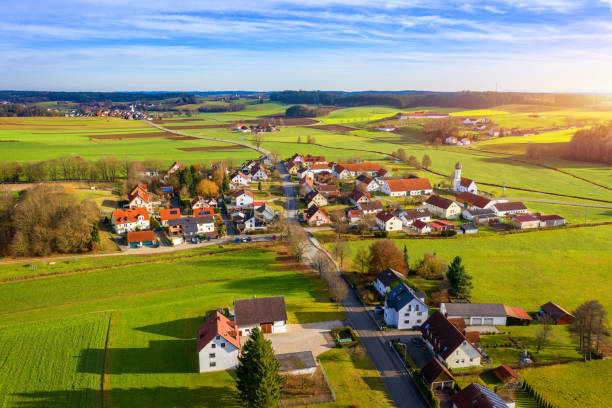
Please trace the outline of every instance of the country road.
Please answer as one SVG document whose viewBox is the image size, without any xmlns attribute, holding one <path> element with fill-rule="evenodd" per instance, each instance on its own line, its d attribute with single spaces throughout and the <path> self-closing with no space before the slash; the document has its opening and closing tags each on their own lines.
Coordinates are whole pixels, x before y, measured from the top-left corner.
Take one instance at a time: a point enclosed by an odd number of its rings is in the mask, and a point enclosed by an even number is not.
<svg viewBox="0 0 612 408">
<path fill-rule="evenodd" d="M 367 309 L 361 304 L 353 290 L 349 290 L 347 295 L 342 304 L 351 324 L 359 334 L 360 338 L 383 381 L 391 398 L 397 407 L 404 408 L 413 408 L 428 407 L 422 396 L 411 378 L 391 351 L 387 343 L 389 339 L 384 336 L 384 332 L 380 331 L 368 313 Z M 277 167 L 282 177 L 282 183 L 287 199 L 286 209 L 288 220 L 296 222 L 297 206 L 297 196 L 294 183 L 290 182 L 290 177 L 284 165 L 279 162 Z M 322 251 L 332 261 L 339 273 L 340 271 L 336 263 L 328 252 L 322 248 L 312 234 L 308 234 L 310 238 L 303 256 L 305 263 L 311 264 L 318 252 Z"/>
</svg>

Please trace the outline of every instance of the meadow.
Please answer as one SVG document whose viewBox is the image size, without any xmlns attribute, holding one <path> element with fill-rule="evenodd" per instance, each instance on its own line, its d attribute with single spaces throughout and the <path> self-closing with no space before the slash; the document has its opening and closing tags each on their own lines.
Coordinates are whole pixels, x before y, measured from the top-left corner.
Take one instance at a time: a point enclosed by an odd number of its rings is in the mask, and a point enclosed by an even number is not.
<svg viewBox="0 0 612 408">
<path fill-rule="evenodd" d="M 545 367 L 531 368 L 520 370 L 520 375 L 548 402 L 559 408 L 571 408 L 576 407 L 595 408 L 612 406 L 612 397 L 609 392 L 610 378 L 610 372 L 612 372 L 612 360 L 596 360 L 587 362 L 579 362 L 561 365 L 556 365 Z"/>
<path fill-rule="evenodd" d="M 178 253 L 173 256 L 121 256 L 98 258 L 101 266 L 92 270 L 0 284 L 0 362 L 0 406 L 87 406 L 98 407 L 104 398 L 105 406 L 208 406 L 222 402 L 227 406 L 236 406 L 233 372 L 198 374 L 195 350 L 195 334 L 206 313 L 221 307 L 231 307 L 233 299 L 256 296 L 285 295 L 289 323 L 303 323 L 346 318 L 338 304 L 330 303 L 326 287 L 320 280 L 293 263 L 287 255 L 267 248 L 242 248 L 239 258 L 232 252 L 185 258 L 177 256 L 201 254 L 201 249 Z M 365 354 L 353 355 L 335 350 L 322 359 L 331 381 L 338 386 L 338 401 L 327 406 L 346 406 L 356 399 L 378 397 L 381 407 L 387 407 L 385 391 L 377 372 Z M 76 263 L 62 263 L 65 272 L 97 264 L 95 260 L 87 258 Z M 22 265 L 23 270 L 3 265 L 2 275 L 28 274 L 30 270 Z M 125 262 L 147 260 L 156 261 L 138 265 L 120 265 Z M 365 383 L 377 392 L 366 395 L 363 391 Z"/>
<path fill-rule="evenodd" d="M 612 226 L 606 226 L 576 228 L 503 235 L 463 236 L 447 239 L 394 239 L 395 244 L 401 249 L 406 246 L 412 265 L 426 253 L 434 254 L 449 263 L 456 255 L 461 257 L 468 273 L 472 275 L 474 288 L 472 294 L 472 302 L 497 302 L 523 308 L 529 312 L 537 311 L 541 305 L 549 301 L 557 303 L 569 310 L 588 300 L 596 299 L 602 303 L 608 312 L 612 314 L 612 293 L 609 276 L 612 259 L 609 242 Z M 354 254 L 360 246 L 368 247 L 372 240 L 348 242 Z"/>
</svg>

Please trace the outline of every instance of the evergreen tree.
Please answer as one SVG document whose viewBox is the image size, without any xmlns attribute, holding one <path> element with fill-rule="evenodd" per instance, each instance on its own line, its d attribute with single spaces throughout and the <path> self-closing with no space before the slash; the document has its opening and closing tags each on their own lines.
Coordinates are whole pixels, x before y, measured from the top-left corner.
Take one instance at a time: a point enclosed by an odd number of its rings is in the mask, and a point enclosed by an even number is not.
<svg viewBox="0 0 612 408">
<path fill-rule="evenodd" d="M 471 291 L 473 287 L 471 280 L 472 280 L 471 276 L 467 274 L 463 265 L 461 258 L 457 256 L 448 267 L 447 274 L 446 275 L 450 285 L 450 292 L 452 296 L 468 299 L 471 295 Z"/>
<path fill-rule="evenodd" d="M 409 256 L 406 245 L 404 245 L 403 250 L 403 256 L 405 265 L 407 270 L 410 270 L 409 260 Z"/>
<path fill-rule="evenodd" d="M 261 181 L 259 181 L 258 184 L 258 190 L 261 191 L 262 187 Z"/>
<path fill-rule="evenodd" d="M 191 175 L 192 181 L 190 188 L 190 190 L 193 194 L 195 192 L 195 188 L 200 180 L 201 180 L 201 176 L 199 170 L 192 165 L 190 168 Z"/>
<path fill-rule="evenodd" d="M 97 243 L 101 242 L 100 241 L 100 236 L 98 224 L 95 220 L 92 225 L 91 236 L 91 241 Z"/>
<path fill-rule="evenodd" d="M 227 194 L 230 190 L 229 180 L 227 174 L 225 173 L 223 177 L 223 179 L 221 189 L 222 194 Z"/>
<path fill-rule="evenodd" d="M 239 365 L 237 369 L 237 386 L 240 396 L 239 396 L 245 407 L 252 408 L 277 408 L 281 399 L 281 391 L 284 379 L 279 373 L 280 364 L 274 355 L 270 340 L 266 340 L 262 332 L 256 327 L 243 347 L 239 359 Z"/>
<path fill-rule="evenodd" d="M 192 190 L 192 185 L 193 183 L 192 174 L 190 170 L 187 169 L 182 172 L 181 171 L 182 181 L 182 186 L 184 186 L 188 188 L 191 194 Z"/>
</svg>

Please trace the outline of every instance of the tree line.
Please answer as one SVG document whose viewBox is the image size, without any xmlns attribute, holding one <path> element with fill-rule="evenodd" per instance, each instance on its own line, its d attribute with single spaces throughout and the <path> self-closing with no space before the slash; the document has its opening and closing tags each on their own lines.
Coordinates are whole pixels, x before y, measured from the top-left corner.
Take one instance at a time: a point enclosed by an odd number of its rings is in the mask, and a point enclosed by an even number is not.
<svg viewBox="0 0 612 408">
<path fill-rule="evenodd" d="M 183 92 L 152 93 L 142 92 L 67 92 L 41 91 L 0 91 L 0 100 L 3 100 L 15 103 L 34 103 L 52 101 L 66 101 L 78 103 L 89 103 L 106 101 L 108 100 L 116 102 L 149 102 L 173 98 L 181 98 L 188 97 L 191 95 Z"/>
<path fill-rule="evenodd" d="M 46 108 L 36 105 L 27 106 L 22 104 L 9 104 L 0 104 L 0 117 L 22 117 L 45 116 L 62 116 L 63 114 L 57 111 L 53 110 L 49 110 Z"/>
</svg>

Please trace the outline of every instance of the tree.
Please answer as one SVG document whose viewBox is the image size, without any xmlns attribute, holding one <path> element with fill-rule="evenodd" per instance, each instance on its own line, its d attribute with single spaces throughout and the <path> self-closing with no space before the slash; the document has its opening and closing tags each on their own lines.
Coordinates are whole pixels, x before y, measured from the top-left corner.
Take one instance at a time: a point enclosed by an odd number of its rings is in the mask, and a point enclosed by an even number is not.
<svg viewBox="0 0 612 408">
<path fill-rule="evenodd" d="M 362 244 L 362 247 L 361 245 L 355 254 L 355 255 L 353 259 L 353 264 L 357 266 L 359 270 L 359 272 L 363 274 L 366 270 L 369 263 L 369 255 L 367 250 Z"/>
<path fill-rule="evenodd" d="M 281 174 L 279 170 L 278 169 L 274 169 L 271 174 L 272 179 L 275 180 L 280 180 L 281 176 Z"/>
<path fill-rule="evenodd" d="M 100 242 L 100 234 L 97 220 L 92 223 L 91 238 L 91 244 L 90 246 L 91 250 L 95 250 Z"/>
<path fill-rule="evenodd" d="M 299 145 L 301 142 L 301 137 L 302 136 L 298 135 L 297 142 Z"/>
<path fill-rule="evenodd" d="M 216 183 L 220 188 L 223 184 L 224 178 L 227 176 L 224 169 L 220 167 L 216 167 L 211 173 L 211 178 L 214 183 Z"/>
<path fill-rule="evenodd" d="M 467 274 L 463 265 L 461 258 L 456 256 L 448 267 L 446 275 L 450 285 L 450 294 L 455 297 L 469 299 L 471 295 L 471 291 L 473 287 L 471 280 L 471 276 Z"/>
<path fill-rule="evenodd" d="M 264 137 L 262 133 L 256 133 L 254 140 L 255 145 L 257 148 L 259 150 L 262 143 L 264 139 Z"/>
<path fill-rule="evenodd" d="M 321 251 L 317 251 L 317 252 L 312 261 L 312 266 L 318 273 L 321 277 L 325 277 L 326 274 L 332 269 L 330 259 Z"/>
<path fill-rule="evenodd" d="M 579 349 L 582 353 L 585 360 L 591 360 L 593 351 L 600 353 L 601 342 L 606 341 L 608 330 L 608 319 L 607 314 L 603 306 L 596 300 L 591 300 L 580 305 L 577 309 L 572 312 L 574 319 L 569 329 L 578 337 Z"/>
<path fill-rule="evenodd" d="M 239 392 L 239 398 L 247 408 L 277 408 L 281 399 L 281 390 L 284 382 L 284 378 L 279 373 L 280 364 L 274 354 L 270 340 L 266 340 L 263 334 L 259 328 L 253 329 L 249 338 L 243 347 L 239 359 L 239 365 L 236 371 L 237 377 L 237 388 Z"/>
<path fill-rule="evenodd" d="M 222 182 L 221 186 L 221 190 L 222 194 L 227 194 L 230 190 L 229 179 L 226 173 L 224 173 Z"/>
<path fill-rule="evenodd" d="M 289 225 L 288 230 L 288 235 L 289 247 L 292 254 L 299 262 L 302 258 L 305 250 L 307 238 L 306 234 L 302 228 L 296 225 Z"/>
<path fill-rule="evenodd" d="M 410 270 L 409 257 L 406 244 L 405 246 L 404 244 L 403 251 L 403 257 L 405 265 L 407 270 Z"/>
<path fill-rule="evenodd" d="M 415 156 L 411 155 L 408 159 L 407 163 L 416 169 L 420 169 L 421 167 L 421 166 Z"/>
<path fill-rule="evenodd" d="M 368 272 L 371 277 L 375 277 L 379 273 L 388 268 L 391 268 L 400 272 L 405 272 L 406 270 L 402 252 L 397 248 L 392 240 L 387 239 L 377 240 L 369 246 L 369 259 Z"/>
<path fill-rule="evenodd" d="M 340 267 L 343 268 L 343 263 L 345 258 L 349 257 L 351 253 L 350 247 L 345 240 L 337 239 L 332 246 L 332 250 L 336 259 L 340 260 Z"/>
<path fill-rule="evenodd" d="M 430 156 L 427 154 L 426 153 L 423 157 L 422 162 L 422 167 L 426 169 L 427 169 L 431 166 L 432 162 Z"/>
<path fill-rule="evenodd" d="M 262 187 L 261 181 L 259 181 L 258 184 L 258 191 L 261 191 Z"/>
<path fill-rule="evenodd" d="M 544 315 L 538 317 L 539 326 L 537 328 L 535 332 L 535 337 L 536 353 L 540 353 L 538 352 L 549 343 L 550 338 L 552 334 L 552 326 L 551 328 L 552 321 L 549 316 Z"/>
<path fill-rule="evenodd" d="M 445 262 L 434 255 L 430 254 L 425 254 L 423 258 L 418 265 L 416 273 L 420 276 L 427 279 L 443 279 L 447 272 L 447 266 Z"/>
<path fill-rule="evenodd" d="M 195 189 L 195 193 L 202 196 L 207 197 L 218 197 L 219 188 L 217 184 L 212 181 L 206 179 L 202 179 L 197 185 Z"/>
</svg>

